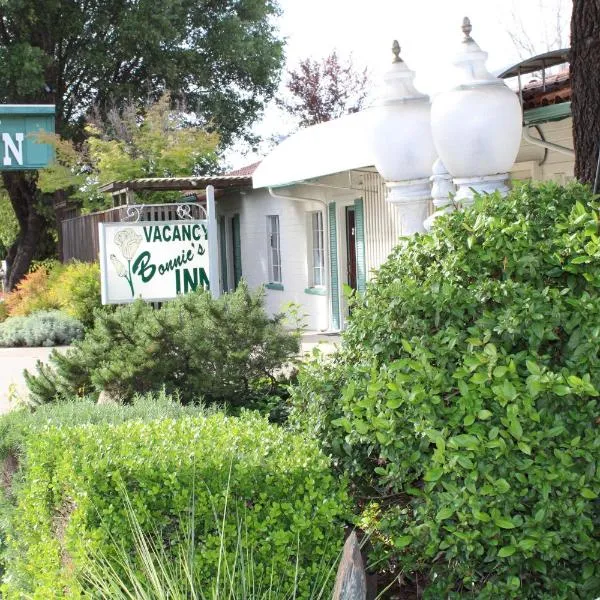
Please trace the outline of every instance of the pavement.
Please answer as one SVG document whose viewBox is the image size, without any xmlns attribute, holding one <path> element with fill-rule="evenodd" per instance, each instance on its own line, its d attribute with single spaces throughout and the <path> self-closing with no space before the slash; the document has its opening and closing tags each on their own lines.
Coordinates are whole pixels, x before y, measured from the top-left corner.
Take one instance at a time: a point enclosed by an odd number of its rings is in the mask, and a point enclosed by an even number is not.
<svg viewBox="0 0 600 600">
<path fill-rule="evenodd" d="M 54 348 L 38 347 L 32 348 L 0 348 L 0 413 L 5 413 L 12 409 L 21 400 L 25 399 L 28 393 L 23 375 L 25 369 L 34 372 L 37 361 L 47 362 L 50 354 Z"/>
<path fill-rule="evenodd" d="M 28 393 L 23 374 L 24 369 L 34 373 L 37 361 L 47 362 L 50 354 L 54 348 L 36 347 L 32 348 L 0 348 L 0 414 L 7 412 L 16 406 L 20 401 L 25 401 Z M 310 354 L 314 348 L 318 348 L 324 353 L 332 353 L 340 342 L 340 334 L 332 333 L 307 332 L 302 336 L 301 355 Z M 59 347 L 58 351 L 64 351 L 68 347 Z"/>
</svg>

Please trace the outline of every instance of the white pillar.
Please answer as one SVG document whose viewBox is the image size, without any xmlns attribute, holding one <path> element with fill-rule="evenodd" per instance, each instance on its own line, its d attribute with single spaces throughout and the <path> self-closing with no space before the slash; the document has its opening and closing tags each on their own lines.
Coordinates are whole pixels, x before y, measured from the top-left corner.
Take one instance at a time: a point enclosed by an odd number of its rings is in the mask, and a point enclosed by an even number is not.
<svg viewBox="0 0 600 600">
<path fill-rule="evenodd" d="M 432 188 L 431 193 L 433 201 L 434 213 L 426 219 L 424 225 L 426 230 L 429 231 L 435 220 L 438 216 L 451 212 L 455 210 L 455 200 L 452 196 L 456 193 L 456 188 L 451 177 L 442 161 L 438 158 L 435 162 L 432 169 L 432 175 L 430 179 L 432 183 Z"/>
<path fill-rule="evenodd" d="M 208 242 L 209 262 L 209 270 L 208 277 L 210 284 L 210 290 L 213 298 L 218 298 L 221 294 L 218 266 L 218 241 L 216 212 L 214 194 L 214 186 L 208 185 L 206 189 L 207 215 Z"/>
</svg>

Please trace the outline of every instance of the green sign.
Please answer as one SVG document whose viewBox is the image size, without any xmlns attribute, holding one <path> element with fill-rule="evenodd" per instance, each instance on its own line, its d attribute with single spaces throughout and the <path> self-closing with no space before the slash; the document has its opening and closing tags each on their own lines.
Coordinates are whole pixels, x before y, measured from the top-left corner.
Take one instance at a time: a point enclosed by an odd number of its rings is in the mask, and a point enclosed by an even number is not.
<svg viewBox="0 0 600 600">
<path fill-rule="evenodd" d="M 0 170 L 19 170 L 38 169 L 46 167 L 53 160 L 53 150 L 51 145 L 37 141 L 37 135 L 41 132 L 54 133 L 55 117 L 55 105 L 0 105 Z"/>
</svg>

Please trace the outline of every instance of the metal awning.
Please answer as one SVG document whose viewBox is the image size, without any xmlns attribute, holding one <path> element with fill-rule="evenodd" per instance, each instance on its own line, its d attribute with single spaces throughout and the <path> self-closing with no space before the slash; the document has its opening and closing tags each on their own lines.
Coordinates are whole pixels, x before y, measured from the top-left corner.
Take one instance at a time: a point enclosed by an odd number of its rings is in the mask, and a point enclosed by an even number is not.
<svg viewBox="0 0 600 600">
<path fill-rule="evenodd" d="M 302 129 L 281 142 L 261 163 L 253 174 L 253 188 L 279 187 L 359 168 L 374 166 L 371 138 L 374 124 L 374 110 L 367 109 L 362 111 Z"/>
<path fill-rule="evenodd" d="M 528 126 L 532 126 L 550 122 L 563 120 L 572 116 L 571 109 L 571 102 L 564 102 L 557 104 L 549 105 L 530 109 L 525 111 L 523 117 L 524 125 Z"/>
<path fill-rule="evenodd" d="M 500 78 L 505 79 L 531 73 L 569 62 L 570 48 L 565 48 L 548 52 L 527 59 L 505 70 L 497 76 Z"/>
<path fill-rule="evenodd" d="M 225 189 L 251 187 L 252 183 L 252 176 L 246 176 L 218 175 L 215 176 L 181 177 L 159 178 L 143 178 L 128 180 L 115 181 L 104 185 L 100 187 L 100 191 L 105 193 L 123 191 L 123 190 L 138 191 L 144 190 L 151 191 L 179 191 L 204 190 L 206 186 L 211 185 L 218 189 Z"/>
</svg>

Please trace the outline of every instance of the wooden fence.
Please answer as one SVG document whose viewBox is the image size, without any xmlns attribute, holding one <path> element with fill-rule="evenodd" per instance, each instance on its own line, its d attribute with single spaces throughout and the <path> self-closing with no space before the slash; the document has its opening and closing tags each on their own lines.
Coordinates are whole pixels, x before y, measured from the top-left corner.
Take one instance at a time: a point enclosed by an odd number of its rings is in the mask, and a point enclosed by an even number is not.
<svg viewBox="0 0 600 600">
<path fill-rule="evenodd" d="M 205 219 L 205 206 L 199 203 L 180 203 L 172 204 L 125 205 L 103 211 L 80 216 L 62 221 L 61 226 L 61 256 L 64 263 L 74 259 L 85 262 L 93 262 L 99 259 L 99 239 L 98 224 L 105 222 L 144 221 L 169 221 L 190 218 Z"/>
</svg>

